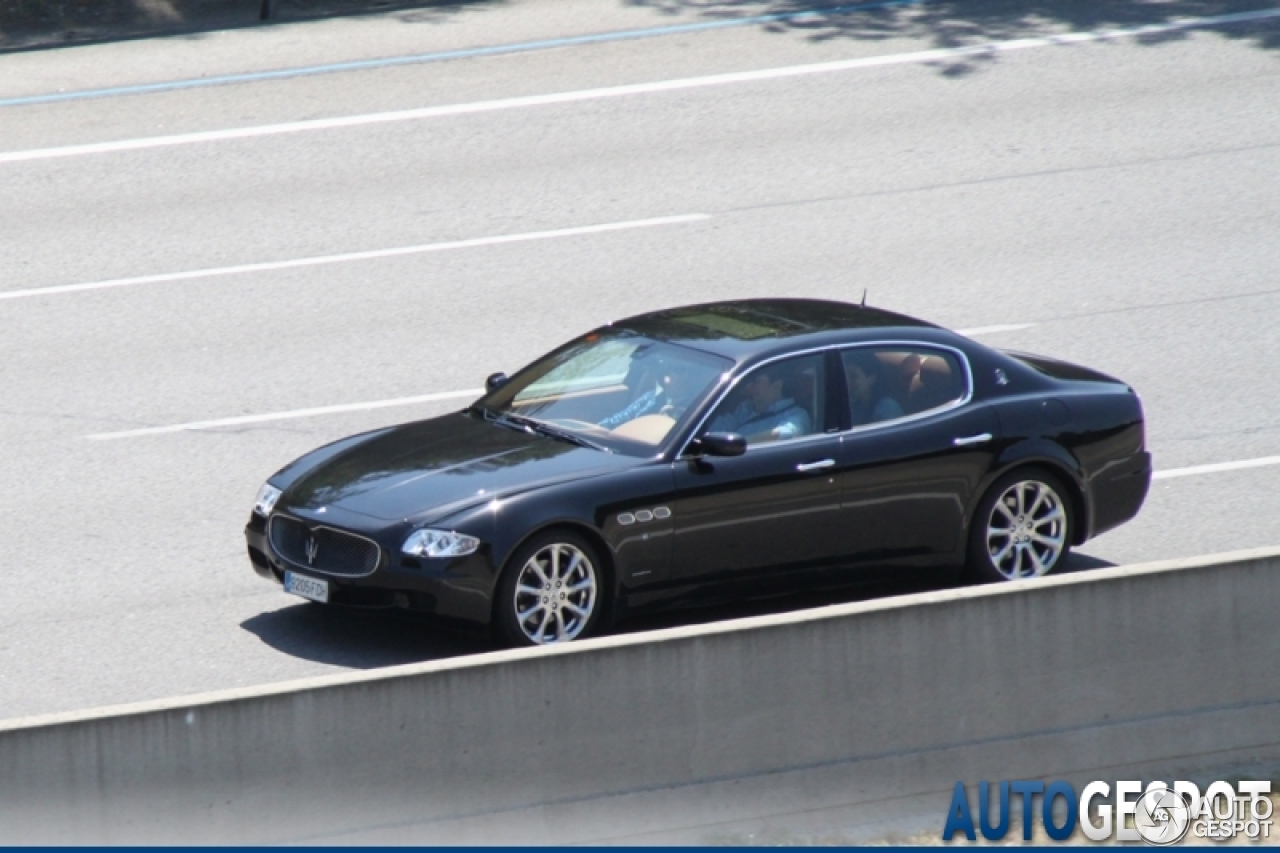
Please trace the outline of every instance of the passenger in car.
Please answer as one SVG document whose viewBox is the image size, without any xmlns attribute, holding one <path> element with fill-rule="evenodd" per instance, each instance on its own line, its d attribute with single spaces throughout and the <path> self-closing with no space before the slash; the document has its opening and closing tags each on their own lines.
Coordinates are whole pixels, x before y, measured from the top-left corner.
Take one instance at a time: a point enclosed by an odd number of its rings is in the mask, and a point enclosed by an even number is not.
<svg viewBox="0 0 1280 853">
<path fill-rule="evenodd" d="M 720 413 L 711 423 L 708 432 L 736 432 L 745 436 L 749 444 L 790 439 L 810 434 L 813 430 L 810 415 L 790 397 L 782 397 L 783 378 L 779 367 L 766 366 L 757 370 L 742 382 L 748 398 L 731 411 Z"/>
<path fill-rule="evenodd" d="M 856 349 L 843 354 L 851 408 L 851 425 L 856 426 L 903 417 L 905 413 L 901 404 L 888 393 L 885 367 L 871 350 Z"/>
</svg>

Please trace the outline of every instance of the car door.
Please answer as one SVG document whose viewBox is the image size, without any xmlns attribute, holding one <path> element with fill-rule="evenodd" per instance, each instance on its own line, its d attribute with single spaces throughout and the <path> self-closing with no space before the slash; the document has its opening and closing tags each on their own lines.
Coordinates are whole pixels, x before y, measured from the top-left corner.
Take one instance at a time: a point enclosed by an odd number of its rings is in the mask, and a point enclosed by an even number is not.
<svg viewBox="0 0 1280 853">
<path fill-rule="evenodd" d="M 928 566 L 955 562 L 963 557 L 965 518 L 987 473 L 991 470 L 998 444 L 999 421 L 990 406 L 972 401 L 972 375 L 964 355 L 959 351 L 937 346 L 893 344 L 851 348 L 841 351 L 840 367 L 845 371 L 851 415 L 850 427 L 841 446 L 838 481 L 841 498 L 841 549 L 850 563 Z M 855 377 L 868 356 L 882 363 L 880 396 L 893 402 L 859 403 Z M 858 415 L 871 419 L 857 423 Z M 869 414 L 878 408 L 880 417 Z"/>
<path fill-rule="evenodd" d="M 828 358 L 821 352 L 760 366 L 757 371 L 773 370 L 783 377 L 784 396 L 775 407 L 790 399 L 807 414 L 807 427 L 801 434 L 749 439 L 743 456 L 682 458 L 674 462 L 675 498 L 673 558 L 673 575 L 678 579 L 730 580 L 763 573 L 782 566 L 829 563 L 840 555 L 840 540 L 836 520 L 841 507 L 836 472 L 842 453 L 837 421 L 827 417 Z M 741 392 L 761 377 L 754 371 L 741 379 L 699 430 L 708 433 L 730 413 L 742 410 L 747 396 Z M 756 428 L 750 418 L 731 431 L 746 432 Z M 765 416 L 754 424 L 774 423 Z"/>
</svg>

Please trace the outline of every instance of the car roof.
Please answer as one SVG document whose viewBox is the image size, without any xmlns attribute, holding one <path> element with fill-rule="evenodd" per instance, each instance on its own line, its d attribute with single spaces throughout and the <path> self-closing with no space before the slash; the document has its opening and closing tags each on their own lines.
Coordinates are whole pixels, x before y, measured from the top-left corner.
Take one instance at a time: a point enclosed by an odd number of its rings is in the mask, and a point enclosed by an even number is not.
<svg viewBox="0 0 1280 853">
<path fill-rule="evenodd" d="M 881 309 L 831 300 L 784 298 L 725 301 L 678 307 L 632 317 L 610 324 L 656 339 L 679 344 L 730 358 L 738 362 L 751 361 L 793 351 L 842 343 L 880 340 L 896 337 L 894 331 L 909 339 L 949 342 L 958 336 L 926 321 Z"/>
</svg>

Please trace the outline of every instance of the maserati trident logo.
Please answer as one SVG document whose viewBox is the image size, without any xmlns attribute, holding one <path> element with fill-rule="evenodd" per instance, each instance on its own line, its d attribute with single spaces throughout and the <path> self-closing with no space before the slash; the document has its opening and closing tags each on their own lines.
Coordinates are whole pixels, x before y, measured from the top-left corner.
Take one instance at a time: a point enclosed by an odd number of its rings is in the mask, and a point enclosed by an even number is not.
<svg viewBox="0 0 1280 853">
<path fill-rule="evenodd" d="M 305 550 L 308 562 L 308 565 L 313 565 L 318 554 L 318 542 L 315 536 L 309 536 L 306 543 Z"/>
</svg>

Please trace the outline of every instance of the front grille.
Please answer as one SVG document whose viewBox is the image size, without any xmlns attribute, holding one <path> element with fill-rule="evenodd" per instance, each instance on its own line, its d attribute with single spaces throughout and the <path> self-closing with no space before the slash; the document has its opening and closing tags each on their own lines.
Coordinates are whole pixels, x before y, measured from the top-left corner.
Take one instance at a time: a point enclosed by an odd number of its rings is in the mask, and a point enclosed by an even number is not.
<svg viewBox="0 0 1280 853">
<path fill-rule="evenodd" d="M 277 554 L 290 563 L 300 568 L 333 575 L 358 576 L 371 574 L 378 566 L 381 555 L 379 545 L 368 539 L 324 526 L 312 528 L 297 519 L 278 515 L 272 517 L 270 525 L 270 542 Z"/>
</svg>

